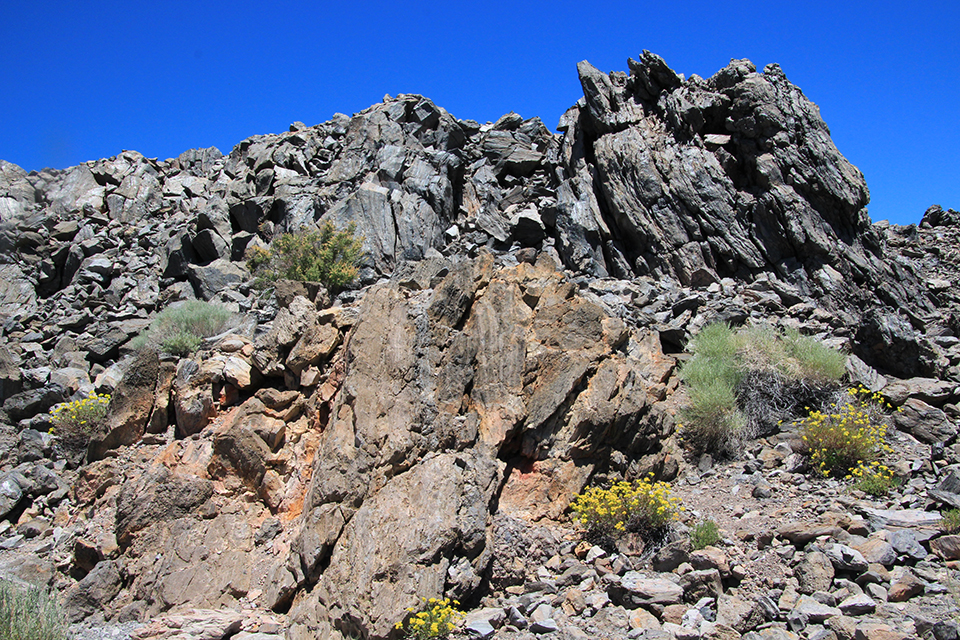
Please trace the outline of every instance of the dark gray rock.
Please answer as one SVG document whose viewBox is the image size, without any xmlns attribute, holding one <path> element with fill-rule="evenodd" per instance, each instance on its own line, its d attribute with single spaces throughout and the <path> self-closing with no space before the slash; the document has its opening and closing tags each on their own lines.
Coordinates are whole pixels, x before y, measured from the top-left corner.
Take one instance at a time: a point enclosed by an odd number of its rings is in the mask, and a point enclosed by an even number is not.
<svg viewBox="0 0 960 640">
<path fill-rule="evenodd" d="M 195 289 L 197 298 L 208 301 L 213 299 L 216 294 L 232 285 L 240 283 L 250 279 L 250 275 L 245 269 L 223 258 L 214 261 L 204 266 L 190 265 L 188 271 L 191 282 Z"/>
</svg>

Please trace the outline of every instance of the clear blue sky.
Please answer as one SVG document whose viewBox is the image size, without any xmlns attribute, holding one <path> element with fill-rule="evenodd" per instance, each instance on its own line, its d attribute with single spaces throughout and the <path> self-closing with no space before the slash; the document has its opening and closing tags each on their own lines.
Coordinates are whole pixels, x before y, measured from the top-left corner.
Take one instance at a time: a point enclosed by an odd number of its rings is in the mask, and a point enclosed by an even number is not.
<svg viewBox="0 0 960 640">
<path fill-rule="evenodd" d="M 215 146 L 225 153 L 247 136 L 284 131 L 293 120 L 316 125 L 337 112 L 351 114 L 381 100 L 383 94 L 422 93 L 457 117 L 489 122 L 512 109 L 525 117 L 539 116 L 553 129 L 561 113 L 582 95 L 575 64 L 585 58 L 604 71 L 627 69 L 626 60 L 647 49 L 660 55 L 678 72 L 708 77 L 733 58 L 749 58 L 760 68 L 773 61 L 819 106 L 839 149 L 864 172 L 872 195 L 871 218 L 916 223 L 930 203 L 960 209 L 960 2 L 652 2 L 335 2 L 112 2 L 6 2 L 0 8 L 0 157 L 30 170 L 68 166 L 134 149 L 149 157 L 170 158 L 189 148 Z"/>
</svg>

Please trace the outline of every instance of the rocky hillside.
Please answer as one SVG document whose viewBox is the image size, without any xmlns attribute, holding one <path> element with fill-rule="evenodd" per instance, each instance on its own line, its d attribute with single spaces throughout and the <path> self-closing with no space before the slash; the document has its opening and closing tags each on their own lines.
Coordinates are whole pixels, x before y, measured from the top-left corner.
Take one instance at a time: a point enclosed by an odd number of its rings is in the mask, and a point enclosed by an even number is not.
<svg viewBox="0 0 960 640">
<path fill-rule="evenodd" d="M 133 152 L 71 168 L 28 173 L 0 161 L 0 577 L 43 583 L 57 590 L 79 637 L 290 639 L 399 636 L 395 624 L 424 598 L 456 597 L 469 609 L 469 633 L 485 637 L 643 637 L 882 638 L 958 632 L 944 603 L 960 546 L 935 528 L 942 505 L 959 507 L 960 329 L 954 285 L 960 272 L 960 213 L 931 207 L 919 228 L 870 223 L 864 178 L 836 149 L 816 108 L 775 64 L 758 73 L 749 61 L 736 59 L 709 79 L 681 76 L 646 51 L 626 72 L 601 73 L 585 61 L 578 66 L 584 97 L 561 118 L 559 133 L 512 113 L 485 125 L 457 119 L 421 96 L 389 97 L 357 115 L 244 140 L 225 157 L 217 149 L 191 150 L 162 163 Z M 804 476 L 789 431 L 750 444 L 737 462 L 691 457 L 677 437 L 678 365 L 690 336 L 714 320 L 798 329 L 848 353 L 848 377 L 902 405 L 895 438 L 904 483 L 889 502 L 877 505 L 839 483 Z M 724 534 L 720 548 L 694 553 L 679 540 L 657 556 L 581 546 L 566 512 L 572 497 L 589 484 L 650 474 L 673 485 L 698 516 L 715 518 Z M 243 257 L 285 232 L 310 231 L 325 223 L 357 225 L 366 252 L 356 287 L 332 298 L 318 286 L 287 282 L 269 290 L 255 288 Z M 213 302 L 234 313 L 230 328 L 184 358 L 130 345 L 162 309 L 192 298 Z M 112 394 L 107 418 L 84 448 L 51 434 L 50 408 L 93 392 Z"/>
</svg>

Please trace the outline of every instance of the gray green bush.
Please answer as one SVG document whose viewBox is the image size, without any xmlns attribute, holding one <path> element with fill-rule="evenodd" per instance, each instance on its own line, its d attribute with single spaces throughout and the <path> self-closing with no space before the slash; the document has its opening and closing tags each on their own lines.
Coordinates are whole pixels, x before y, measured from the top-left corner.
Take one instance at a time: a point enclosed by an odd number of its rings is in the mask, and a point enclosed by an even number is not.
<svg viewBox="0 0 960 640">
<path fill-rule="evenodd" d="M 67 627 L 65 617 L 57 600 L 47 591 L 37 587 L 17 585 L 11 582 L 0 579 L 0 637 L 4 640 L 65 640 L 67 636 Z"/>
<path fill-rule="evenodd" d="M 338 230 L 330 223 L 324 223 L 318 230 L 310 232 L 286 233 L 278 237 L 267 250 L 256 246 L 247 253 L 247 265 L 256 276 L 258 285 L 263 286 L 278 279 L 318 282 L 334 295 L 353 281 L 358 275 L 358 264 L 362 255 L 362 238 L 356 235 L 356 225 L 352 223 L 344 230 Z"/>
<path fill-rule="evenodd" d="M 781 332 L 770 326 L 748 326 L 735 331 L 725 322 L 705 326 L 690 342 L 688 349 L 692 356 L 682 367 L 680 373 L 689 401 L 681 413 L 683 424 L 682 434 L 686 443 L 695 450 L 734 454 L 743 440 L 775 430 L 779 421 L 798 416 L 798 407 L 821 406 L 833 400 L 845 370 L 845 355 L 794 329 Z"/>
<path fill-rule="evenodd" d="M 146 332 L 131 342 L 131 348 L 138 349 L 147 345 L 157 347 L 169 353 L 180 356 L 188 355 L 199 348 L 203 338 L 216 335 L 228 328 L 233 318 L 233 314 L 221 306 L 207 302 L 193 300 L 165 309 L 157 315 Z"/>
</svg>

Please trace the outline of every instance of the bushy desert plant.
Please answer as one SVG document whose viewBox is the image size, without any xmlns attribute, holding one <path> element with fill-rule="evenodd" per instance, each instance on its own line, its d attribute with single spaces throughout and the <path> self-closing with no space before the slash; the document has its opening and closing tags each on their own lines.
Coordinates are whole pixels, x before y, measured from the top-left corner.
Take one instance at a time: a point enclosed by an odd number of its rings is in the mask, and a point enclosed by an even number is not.
<svg viewBox="0 0 960 640">
<path fill-rule="evenodd" d="M 98 394 L 92 391 L 87 397 L 55 406 L 50 412 L 56 430 L 60 435 L 77 438 L 88 438 L 97 428 L 101 423 L 106 415 L 111 399 L 110 394 Z"/>
<path fill-rule="evenodd" d="M 355 236 L 356 226 L 351 223 L 345 230 L 339 231 L 330 223 L 324 223 L 318 231 L 283 234 L 274 241 L 269 249 L 255 248 L 248 252 L 247 259 L 248 266 L 261 284 L 283 279 L 322 283 L 331 292 L 336 292 L 352 282 L 358 274 L 358 263 L 362 254 L 362 238 Z"/>
<path fill-rule="evenodd" d="M 610 488 L 592 487 L 577 495 L 571 504 L 571 508 L 575 514 L 574 520 L 585 526 L 590 536 L 597 538 L 614 538 L 626 532 L 648 533 L 662 530 L 671 522 L 677 519 L 681 508 L 679 498 L 671 496 L 669 484 L 662 482 L 654 482 L 651 474 L 645 478 L 629 482 L 623 481 L 613 484 Z"/>
<path fill-rule="evenodd" d="M 199 348 L 203 338 L 216 335 L 227 329 L 234 315 L 222 306 L 203 301 L 191 300 L 176 306 L 166 308 L 157 315 L 146 332 L 131 342 L 131 348 L 138 349 L 148 345 L 154 346 L 174 355 L 185 356 Z"/>
<path fill-rule="evenodd" d="M 0 638 L 7 640 L 65 640 L 67 636 L 67 627 L 64 616 L 57 601 L 45 590 L 35 587 L 25 586 L 21 587 L 5 580 L 0 580 Z"/>
<path fill-rule="evenodd" d="M 699 550 L 714 545 L 720 540 L 719 530 L 718 525 L 713 521 L 708 519 L 695 524 L 690 533 L 691 544 L 694 550 Z"/>
<path fill-rule="evenodd" d="M 831 477 L 842 477 L 853 476 L 854 471 L 862 475 L 865 469 L 876 468 L 881 455 L 892 451 L 884 441 L 887 428 L 881 409 L 885 399 L 861 386 L 848 390 L 848 397 L 842 405 L 829 412 L 814 410 L 800 422 L 801 437 L 814 470 L 821 475 Z"/>
<path fill-rule="evenodd" d="M 681 413 L 685 425 L 681 431 L 684 441 L 695 450 L 734 454 L 744 439 L 775 431 L 782 419 L 800 417 L 799 406 L 819 406 L 831 402 L 845 368 L 845 356 L 794 330 L 780 332 L 769 326 L 751 326 L 735 331 L 725 322 L 705 326 L 691 341 L 688 348 L 692 356 L 680 370 L 689 401 Z"/>
<path fill-rule="evenodd" d="M 430 598 L 424 599 L 423 606 L 419 611 L 414 607 L 408 608 L 406 618 L 396 623 L 395 628 L 404 631 L 406 637 L 421 640 L 427 640 L 437 638 L 445 638 L 454 632 L 464 617 L 463 613 L 457 610 L 454 606 L 459 606 L 459 602 L 448 598 Z"/>
</svg>

